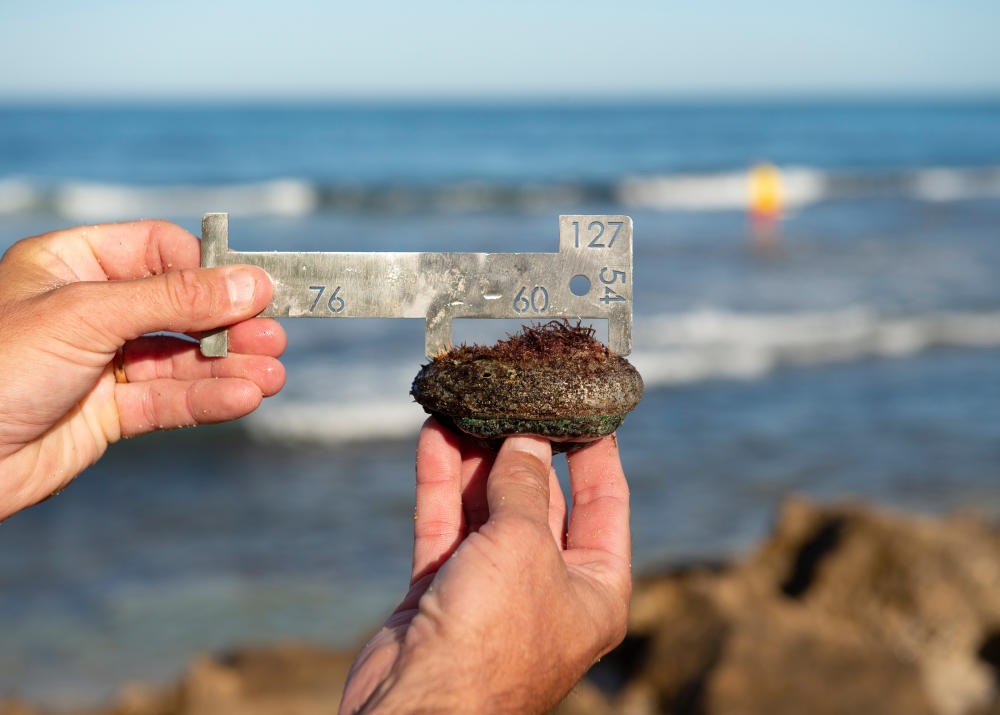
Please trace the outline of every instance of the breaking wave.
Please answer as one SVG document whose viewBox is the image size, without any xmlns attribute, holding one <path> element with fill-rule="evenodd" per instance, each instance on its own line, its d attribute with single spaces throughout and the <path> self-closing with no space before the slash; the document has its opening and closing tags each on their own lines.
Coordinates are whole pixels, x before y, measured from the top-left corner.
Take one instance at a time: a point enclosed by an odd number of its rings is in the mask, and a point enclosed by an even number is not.
<svg viewBox="0 0 1000 715">
<path fill-rule="evenodd" d="M 562 209 L 587 203 L 617 204 L 623 207 L 671 211 L 721 211 L 746 209 L 750 192 L 748 172 L 742 170 L 711 173 L 670 173 L 624 177 L 604 183 L 539 182 L 517 183 L 470 181 L 435 184 L 411 182 L 375 184 L 327 183 L 298 178 L 285 178 L 259 182 L 212 185 L 145 186 L 77 181 L 48 184 L 18 177 L 0 178 L 0 216 L 44 211 L 81 222 L 148 216 L 201 215 L 209 206 L 241 215 L 301 216 L 324 210 L 398 212 L 405 211 L 453 212 L 504 209 Z M 912 170 L 851 172 L 787 166 L 781 173 L 783 204 L 791 210 L 824 201 L 894 197 L 934 203 L 1000 197 L 1000 167 L 970 168 L 930 167 Z"/>
<path fill-rule="evenodd" d="M 870 358 L 906 358 L 934 348 L 1000 348 L 1000 312 L 941 312 L 905 317 L 887 317 L 861 307 L 833 311 L 773 314 L 706 310 L 634 318 L 634 350 L 630 358 L 642 375 L 648 391 L 715 380 L 755 380 L 786 367 L 807 367 Z M 304 366 L 309 392 L 297 397 L 279 396 L 245 421 L 251 435 L 262 440 L 330 444 L 413 437 L 426 415 L 408 396 L 410 382 L 418 367 L 401 363 L 338 365 L 337 380 L 310 379 L 329 373 L 329 355 Z"/>
</svg>

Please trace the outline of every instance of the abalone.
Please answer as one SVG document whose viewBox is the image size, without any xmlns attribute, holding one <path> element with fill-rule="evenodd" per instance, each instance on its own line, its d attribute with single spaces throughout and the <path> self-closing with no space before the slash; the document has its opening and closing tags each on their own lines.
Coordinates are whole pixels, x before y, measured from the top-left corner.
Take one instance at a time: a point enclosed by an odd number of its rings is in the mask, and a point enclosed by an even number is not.
<svg viewBox="0 0 1000 715">
<path fill-rule="evenodd" d="M 463 345 L 437 355 L 419 371 L 411 386 L 411 395 L 430 414 L 453 429 L 473 436 L 497 449 L 505 437 L 521 433 L 549 437 L 555 451 L 567 451 L 615 431 L 642 397 L 643 383 L 638 371 L 625 359 L 614 354 L 595 338 L 593 328 L 561 321 L 553 321 L 542 325 L 528 326 L 491 346 Z"/>
</svg>

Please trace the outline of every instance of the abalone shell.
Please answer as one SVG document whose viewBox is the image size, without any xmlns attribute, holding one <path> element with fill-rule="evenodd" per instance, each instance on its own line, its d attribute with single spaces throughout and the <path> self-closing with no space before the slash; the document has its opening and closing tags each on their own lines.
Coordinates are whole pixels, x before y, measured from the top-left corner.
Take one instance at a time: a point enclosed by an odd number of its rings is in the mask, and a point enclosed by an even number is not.
<svg viewBox="0 0 1000 715">
<path fill-rule="evenodd" d="M 642 397 L 643 385 L 640 375 L 627 360 L 610 352 L 595 336 L 592 328 L 556 321 L 537 326 L 525 326 L 522 331 L 490 346 L 463 345 L 438 355 L 421 368 L 412 384 L 411 395 L 427 412 L 454 429 L 471 435 L 496 448 L 505 437 L 516 434 L 529 434 L 548 437 L 556 451 L 566 451 L 615 431 Z"/>
</svg>

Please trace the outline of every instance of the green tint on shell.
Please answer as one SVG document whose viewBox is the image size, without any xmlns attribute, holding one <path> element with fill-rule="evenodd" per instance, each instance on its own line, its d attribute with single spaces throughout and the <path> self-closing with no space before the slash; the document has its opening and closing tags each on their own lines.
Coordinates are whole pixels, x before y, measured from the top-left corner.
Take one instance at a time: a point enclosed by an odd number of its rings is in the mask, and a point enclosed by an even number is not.
<svg viewBox="0 0 1000 715">
<path fill-rule="evenodd" d="M 533 434 L 550 438 L 556 450 L 570 449 L 615 431 L 642 397 L 642 379 L 632 365 L 596 340 L 592 329 L 557 321 L 530 327 L 491 346 L 460 346 L 437 356 L 418 372 L 410 392 L 426 411 L 450 426 L 496 446 L 512 434 Z"/>
</svg>

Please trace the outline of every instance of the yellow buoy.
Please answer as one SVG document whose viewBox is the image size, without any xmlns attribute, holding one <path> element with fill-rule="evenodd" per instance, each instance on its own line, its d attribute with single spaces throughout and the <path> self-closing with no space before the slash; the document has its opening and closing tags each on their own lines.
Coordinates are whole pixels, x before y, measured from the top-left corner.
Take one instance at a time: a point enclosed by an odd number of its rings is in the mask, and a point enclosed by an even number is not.
<svg viewBox="0 0 1000 715">
<path fill-rule="evenodd" d="M 782 206 L 782 197 L 781 174 L 777 167 L 769 163 L 761 163 L 751 169 L 749 177 L 749 205 L 750 211 L 756 218 L 774 220 L 780 217 Z"/>
</svg>

